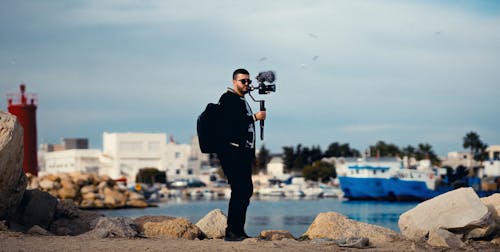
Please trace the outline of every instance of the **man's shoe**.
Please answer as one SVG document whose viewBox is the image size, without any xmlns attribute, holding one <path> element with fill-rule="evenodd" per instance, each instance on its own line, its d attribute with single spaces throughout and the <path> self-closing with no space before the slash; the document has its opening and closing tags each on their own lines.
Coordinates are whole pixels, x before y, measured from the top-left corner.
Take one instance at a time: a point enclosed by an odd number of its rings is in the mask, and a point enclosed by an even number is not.
<svg viewBox="0 0 500 252">
<path fill-rule="evenodd" d="M 241 235 L 242 236 L 246 238 L 253 238 L 247 234 L 245 234 L 247 233 L 243 231 Z"/>
<path fill-rule="evenodd" d="M 246 237 L 247 239 L 247 237 L 230 232 L 226 232 L 224 239 L 226 241 L 241 241 L 245 239 Z"/>
</svg>

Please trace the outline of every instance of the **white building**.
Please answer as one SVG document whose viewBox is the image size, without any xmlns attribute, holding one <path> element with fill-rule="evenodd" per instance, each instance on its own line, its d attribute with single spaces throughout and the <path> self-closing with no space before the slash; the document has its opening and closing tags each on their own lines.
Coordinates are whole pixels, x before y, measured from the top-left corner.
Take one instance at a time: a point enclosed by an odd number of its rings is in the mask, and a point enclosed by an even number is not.
<svg viewBox="0 0 500 252">
<path fill-rule="evenodd" d="M 483 162 L 484 168 L 484 176 L 493 177 L 495 177 L 500 176 L 500 145 L 493 145 L 485 149 L 488 151 L 489 155 L 489 160 Z"/>
<path fill-rule="evenodd" d="M 109 175 L 113 178 L 124 177 L 130 182 L 135 181 L 135 177 L 141 168 L 155 168 L 159 170 L 165 170 L 163 163 L 162 157 L 164 153 L 167 135 L 164 133 L 110 133 L 104 132 L 103 137 L 103 154 L 106 158 L 102 173 Z"/>
<path fill-rule="evenodd" d="M 278 177 L 283 177 L 284 173 L 284 166 L 283 159 L 280 157 L 273 157 L 267 165 L 267 175 L 271 177 L 275 177 L 280 178 Z"/>
<path fill-rule="evenodd" d="M 189 159 L 190 158 L 192 149 L 190 145 L 186 144 L 179 144 L 172 142 L 166 144 L 165 149 L 163 155 L 164 164 L 163 165 L 163 169 L 160 170 L 166 170 L 167 179 L 169 180 L 177 178 L 184 178 L 192 176 L 196 174 L 199 170 L 199 166 L 197 167 L 190 166 Z"/>
<path fill-rule="evenodd" d="M 67 150 L 40 153 L 39 158 L 42 162 L 40 162 L 40 175 L 51 173 L 58 173 L 81 172 L 83 173 L 90 172 L 98 173 L 101 165 L 101 151 L 97 149 L 73 149 Z"/>
<path fill-rule="evenodd" d="M 118 178 L 125 177 L 129 183 L 134 183 L 136 174 L 143 168 L 155 168 L 161 171 L 165 171 L 168 179 L 195 177 L 201 173 L 201 167 L 203 163 L 208 163 L 208 155 L 204 154 L 199 150 L 197 137 L 194 137 L 191 144 L 179 144 L 172 141 L 168 143 L 166 142 L 167 136 L 165 133 L 109 133 L 105 132 L 103 135 L 103 150 L 91 149 L 81 149 L 50 151 L 46 147 L 42 146 L 39 151 L 40 171 L 43 174 L 65 172 L 94 172 L 103 175 L 107 175 L 113 178 Z"/>
</svg>

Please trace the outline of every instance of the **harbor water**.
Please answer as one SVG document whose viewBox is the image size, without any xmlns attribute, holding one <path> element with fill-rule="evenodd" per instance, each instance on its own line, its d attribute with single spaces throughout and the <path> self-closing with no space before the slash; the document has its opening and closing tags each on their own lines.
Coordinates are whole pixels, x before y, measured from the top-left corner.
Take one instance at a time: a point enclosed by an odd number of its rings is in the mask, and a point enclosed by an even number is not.
<svg viewBox="0 0 500 252">
<path fill-rule="evenodd" d="M 256 236 L 263 230 L 287 230 L 293 235 L 298 238 L 304 233 L 319 213 L 324 212 L 336 212 L 345 215 L 351 219 L 362 222 L 382 226 L 399 232 L 398 223 L 399 216 L 406 211 L 411 209 L 416 206 L 419 202 L 396 202 L 374 201 L 351 201 L 327 198 L 305 199 L 292 199 L 280 198 L 260 199 L 252 198 L 247 214 L 246 230 L 249 235 Z M 228 200 L 189 200 L 180 198 L 171 200 L 159 204 L 158 207 L 153 207 L 142 209 L 128 209 L 106 210 L 99 211 L 107 216 L 119 216 L 136 217 L 146 215 L 165 215 L 175 217 L 183 217 L 195 223 L 211 211 L 215 209 L 220 209 L 227 215 L 227 210 Z"/>
</svg>

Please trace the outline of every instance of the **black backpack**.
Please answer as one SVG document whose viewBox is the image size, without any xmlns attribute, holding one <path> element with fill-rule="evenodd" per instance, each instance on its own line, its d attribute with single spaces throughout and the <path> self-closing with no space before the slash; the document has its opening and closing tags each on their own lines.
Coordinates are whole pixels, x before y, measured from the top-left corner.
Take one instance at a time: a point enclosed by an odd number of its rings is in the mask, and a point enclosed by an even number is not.
<svg viewBox="0 0 500 252">
<path fill-rule="evenodd" d="M 209 103 L 204 110 L 200 115 L 197 120 L 197 130 L 200 148 L 203 153 L 216 153 L 220 151 L 223 144 L 222 116 L 221 107 L 219 104 Z"/>
</svg>

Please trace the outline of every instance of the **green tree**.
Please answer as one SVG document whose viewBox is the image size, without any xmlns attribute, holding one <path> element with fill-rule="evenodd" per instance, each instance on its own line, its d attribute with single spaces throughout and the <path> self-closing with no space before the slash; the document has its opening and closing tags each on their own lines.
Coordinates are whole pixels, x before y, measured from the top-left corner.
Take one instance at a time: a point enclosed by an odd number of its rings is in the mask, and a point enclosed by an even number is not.
<svg viewBox="0 0 500 252">
<path fill-rule="evenodd" d="M 466 149 L 470 149 L 470 152 L 474 159 L 474 160 L 479 161 L 484 161 L 487 157 L 486 149 L 488 146 L 480 140 L 480 136 L 476 133 L 472 131 L 466 134 L 463 138 L 463 147 Z"/>
<path fill-rule="evenodd" d="M 336 176 L 336 171 L 335 166 L 327 162 L 317 161 L 311 165 L 307 165 L 303 168 L 302 173 L 305 179 L 307 180 L 311 180 L 315 181 L 320 180 L 324 182 L 329 180 L 329 178 L 335 178 Z"/>
<path fill-rule="evenodd" d="M 294 148 L 290 146 L 286 146 L 284 147 L 283 148 L 283 156 L 284 167 L 287 172 L 291 171 L 294 165 L 295 159 L 294 152 Z"/>
<path fill-rule="evenodd" d="M 417 160 L 428 159 L 430 160 L 433 165 L 435 165 L 439 166 L 441 161 L 440 160 L 433 150 L 431 145 L 427 143 L 421 143 L 418 145 L 418 149 L 416 151 L 415 156 Z"/>
<path fill-rule="evenodd" d="M 383 141 L 379 141 L 373 146 L 369 146 L 370 151 L 370 155 L 372 156 L 389 157 L 394 157 L 401 156 L 401 152 L 397 146 L 393 144 L 388 144 Z"/>
<path fill-rule="evenodd" d="M 329 145 L 327 149 L 323 155 L 325 157 L 358 157 L 360 156 L 360 152 L 358 150 L 350 148 L 348 143 L 340 144 L 338 142 L 334 142 Z"/>
<path fill-rule="evenodd" d="M 259 152 L 256 161 L 256 166 L 255 164 L 254 174 L 260 173 L 258 172 L 264 170 L 265 170 L 269 161 L 270 161 L 270 151 L 267 149 L 266 148 L 264 144 L 263 144 L 259 150 Z"/>
</svg>

